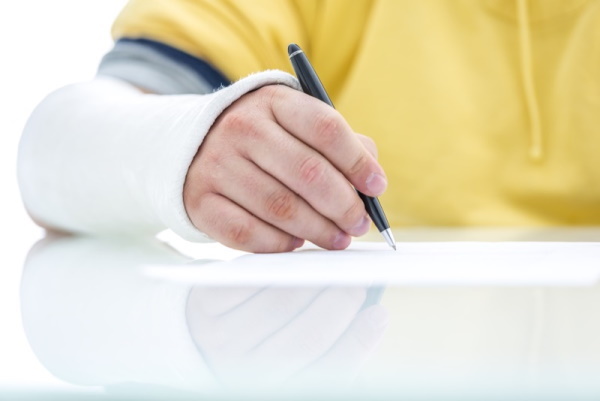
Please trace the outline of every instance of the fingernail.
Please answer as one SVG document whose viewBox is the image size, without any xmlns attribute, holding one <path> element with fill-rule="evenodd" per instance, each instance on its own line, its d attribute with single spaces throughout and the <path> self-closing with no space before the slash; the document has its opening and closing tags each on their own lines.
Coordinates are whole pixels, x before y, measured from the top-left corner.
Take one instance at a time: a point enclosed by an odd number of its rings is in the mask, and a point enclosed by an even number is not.
<svg viewBox="0 0 600 401">
<path fill-rule="evenodd" d="M 337 250 L 341 250 L 347 248 L 351 241 L 351 239 L 347 234 L 343 232 L 339 232 L 336 236 L 334 240 L 332 245 L 333 249 Z"/>
<path fill-rule="evenodd" d="M 369 191 L 377 196 L 381 195 L 385 190 L 387 186 L 387 181 L 385 177 L 380 174 L 376 173 L 371 173 L 366 181 L 366 185 Z"/>
<path fill-rule="evenodd" d="M 361 221 L 352 228 L 350 230 L 349 234 L 353 235 L 354 236 L 359 236 L 367 233 L 369 230 L 371 224 L 371 220 L 366 216 L 365 216 L 360 220 Z"/>
<path fill-rule="evenodd" d="M 296 249 L 304 245 L 305 240 L 297 237 L 294 237 L 293 242 L 292 240 L 292 245 L 293 249 Z"/>
</svg>

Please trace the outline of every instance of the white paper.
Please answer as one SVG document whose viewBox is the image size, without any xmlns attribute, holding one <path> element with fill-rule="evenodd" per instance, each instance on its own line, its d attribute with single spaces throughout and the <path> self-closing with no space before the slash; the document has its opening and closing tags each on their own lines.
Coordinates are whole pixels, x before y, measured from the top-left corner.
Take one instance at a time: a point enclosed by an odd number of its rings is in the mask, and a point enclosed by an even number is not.
<svg viewBox="0 0 600 401">
<path fill-rule="evenodd" d="M 342 251 L 328 251 L 311 247 L 290 253 L 276 254 L 248 254 L 229 261 L 216 261 L 204 264 L 193 264 L 182 266 L 144 266 L 144 273 L 153 277 L 186 282 L 191 284 L 213 286 L 266 285 L 295 286 L 314 285 L 415 285 L 431 286 L 464 285 L 525 286 L 539 285 L 550 286 L 587 286 L 596 284 L 600 278 L 600 242 L 436 242 L 398 243 L 396 252 L 383 243 L 355 242 L 349 249 Z"/>
</svg>

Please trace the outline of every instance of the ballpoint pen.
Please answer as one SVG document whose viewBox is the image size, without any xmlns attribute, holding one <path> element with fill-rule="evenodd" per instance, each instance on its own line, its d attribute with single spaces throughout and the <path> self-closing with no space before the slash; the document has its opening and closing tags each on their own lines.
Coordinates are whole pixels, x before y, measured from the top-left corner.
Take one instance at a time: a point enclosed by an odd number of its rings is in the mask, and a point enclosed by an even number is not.
<svg viewBox="0 0 600 401">
<path fill-rule="evenodd" d="M 291 43 L 288 47 L 288 54 L 292 65 L 304 93 L 314 97 L 326 103 L 332 107 L 334 107 L 318 76 L 309 61 L 307 57 L 298 45 Z M 376 197 L 370 197 L 358 191 L 356 192 L 365 205 L 365 209 L 379 231 L 382 234 L 389 246 L 396 250 L 395 241 L 388 222 L 379 201 Z"/>
</svg>

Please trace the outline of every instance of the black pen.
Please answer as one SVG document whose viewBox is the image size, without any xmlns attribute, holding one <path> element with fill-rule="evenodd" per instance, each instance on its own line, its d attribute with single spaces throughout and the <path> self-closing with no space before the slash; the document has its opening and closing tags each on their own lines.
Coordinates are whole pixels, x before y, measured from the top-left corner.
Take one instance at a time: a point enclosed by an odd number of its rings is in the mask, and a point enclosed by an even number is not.
<svg viewBox="0 0 600 401">
<path fill-rule="evenodd" d="M 334 107 L 318 76 L 309 61 L 307 57 L 298 45 L 291 43 L 288 47 L 288 54 L 294 70 L 303 90 L 303 92 L 320 100 L 326 103 L 332 107 Z M 370 197 L 357 191 L 357 193 L 365 205 L 365 209 L 377 228 L 383 236 L 390 247 L 396 250 L 395 240 L 383 210 L 378 199 L 374 197 Z"/>
</svg>

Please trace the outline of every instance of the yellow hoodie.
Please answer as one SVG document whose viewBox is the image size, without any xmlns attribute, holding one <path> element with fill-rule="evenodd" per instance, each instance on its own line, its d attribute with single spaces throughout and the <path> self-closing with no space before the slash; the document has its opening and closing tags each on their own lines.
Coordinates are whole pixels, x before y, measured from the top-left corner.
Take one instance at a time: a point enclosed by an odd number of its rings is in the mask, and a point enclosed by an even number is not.
<svg viewBox="0 0 600 401">
<path fill-rule="evenodd" d="M 232 81 L 260 70 L 276 68 L 291 71 L 286 51 L 288 43 L 299 43 L 311 59 L 338 110 L 344 115 L 356 131 L 371 136 L 377 143 L 382 164 L 389 178 L 388 192 L 381 198 L 391 225 L 533 225 L 600 224 L 600 0 L 580 0 L 256 0 L 131 0 L 114 24 L 114 38 L 147 38 L 162 42 L 210 62 Z"/>
</svg>

